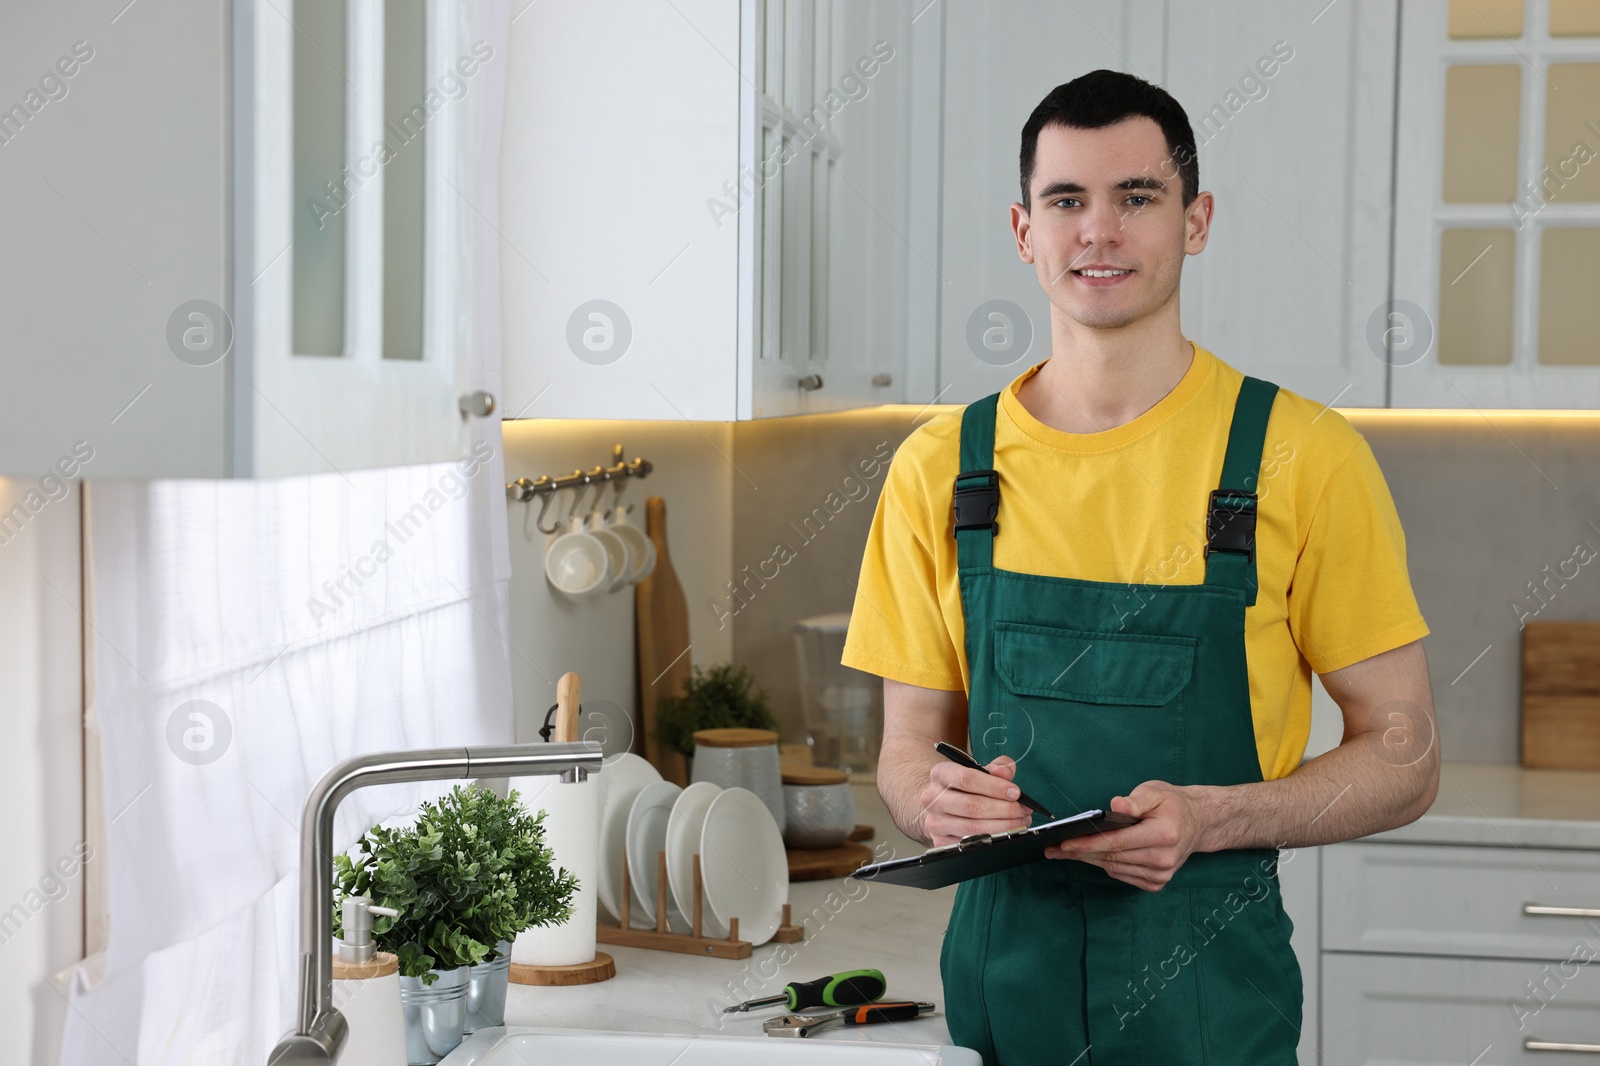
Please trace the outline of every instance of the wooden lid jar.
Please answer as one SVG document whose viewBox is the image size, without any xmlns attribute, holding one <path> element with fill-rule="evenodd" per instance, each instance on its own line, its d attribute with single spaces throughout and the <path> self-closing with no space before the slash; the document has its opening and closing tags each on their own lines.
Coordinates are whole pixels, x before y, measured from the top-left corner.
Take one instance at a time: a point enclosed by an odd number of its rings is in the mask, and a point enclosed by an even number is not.
<svg viewBox="0 0 1600 1066">
<path fill-rule="evenodd" d="M 739 748 L 770 746 L 776 747 L 779 742 L 779 734 L 775 731 L 753 728 L 715 728 L 696 731 L 693 735 L 696 747 Z"/>
<path fill-rule="evenodd" d="M 702 729 L 694 733 L 695 747 L 691 777 L 693 782 L 708 781 L 724 788 L 741 787 L 755 793 L 772 814 L 780 832 L 784 831 L 786 823 L 779 754 L 779 735 L 775 731 L 749 728 Z"/>
<path fill-rule="evenodd" d="M 785 843 L 792 848 L 810 849 L 834 847 L 847 839 L 855 826 L 855 809 L 848 773 L 842 769 L 791 765 L 783 768 L 782 777 L 785 806 Z"/>
</svg>

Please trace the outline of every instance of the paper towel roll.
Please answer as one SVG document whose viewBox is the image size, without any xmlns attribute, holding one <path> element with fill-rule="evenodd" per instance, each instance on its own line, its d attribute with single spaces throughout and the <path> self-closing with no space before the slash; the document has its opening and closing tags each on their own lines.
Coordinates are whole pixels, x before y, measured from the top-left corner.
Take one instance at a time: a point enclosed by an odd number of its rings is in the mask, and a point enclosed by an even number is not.
<svg viewBox="0 0 1600 1066">
<path fill-rule="evenodd" d="M 553 851 L 555 864 L 577 877 L 578 886 L 573 895 L 571 916 L 559 925 L 533 927 L 520 933 L 513 944 L 512 961 L 518 965 L 558 966 L 590 962 L 595 956 L 596 945 L 598 849 L 602 802 L 601 774 L 580 782 L 562 782 L 557 776 L 549 775 L 512 779 L 511 786 L 519 793 L 519 800 L 529 812 L 547 811 L 544 822 L 546 843 Z"/>
<path fill-rule="evenodd" d="M 349 1026 L 349 1038 L 340 1059 L 343 1066 L 403 1066 L 408 1062 L 398 972 L 390 972 L 380 977 L 334 981 L 334 1005 L 344 1016 Z M 380 959 L 393 960 L 393 956 L 379 955 Z"/>
</svg>

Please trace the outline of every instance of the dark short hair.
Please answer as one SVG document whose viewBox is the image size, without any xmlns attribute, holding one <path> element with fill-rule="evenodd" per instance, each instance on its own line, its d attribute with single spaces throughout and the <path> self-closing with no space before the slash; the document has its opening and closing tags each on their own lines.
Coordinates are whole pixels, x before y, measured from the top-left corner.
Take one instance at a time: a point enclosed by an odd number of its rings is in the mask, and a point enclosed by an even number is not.
<svg viewBox="0 0 1600 1066">
<path fill-rule="evenodd" d="M 1197 148 L 1191 126 L 1183 107 L 1164 89 L 1130 74 L 1100 68 L 1052 89 L 1036 107 L 1023 127 L 1020 152 L 1021 202 L 1031 211 L 1030 188 L 1035 166 L 1039 132 L 1048 125 L 1085 129 L 1104 128 L 1131 117 L 1144 116 L 1154 120 L 1161 129 L 1182 185 L 1182 202 L 1185 208 L 1193 201 L 1199 190 Z"/>
</svg>

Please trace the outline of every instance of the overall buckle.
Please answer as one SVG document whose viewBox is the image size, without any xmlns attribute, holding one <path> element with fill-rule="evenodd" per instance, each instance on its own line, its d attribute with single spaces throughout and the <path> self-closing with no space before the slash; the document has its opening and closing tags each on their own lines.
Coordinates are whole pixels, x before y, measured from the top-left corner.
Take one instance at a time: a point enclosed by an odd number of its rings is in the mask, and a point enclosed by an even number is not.
<svg viewBox="0 0 1600 1066">
<path fill-rule="evenodd" d="M 1216 489 L 1211 492 L 1208 508 L 1206 556 L 1215 551 L 1224 551 L 1243 555 L 1252 561 L 1256 526 L 1257 493 L 1234 490 Z"/>
<path fill-rule="evenodd" d="M 998 473 L 992 469 L 964 471 L 956 476 L 953 497 L 954 521 L 954 532 L 970 529 L 988 529 L 993 535 L 998 533 L 997 517 L 999 500 Z M 983 478 L 981 482 L 974 484 L 963 484 L 977 478 Z"/>
</svg>

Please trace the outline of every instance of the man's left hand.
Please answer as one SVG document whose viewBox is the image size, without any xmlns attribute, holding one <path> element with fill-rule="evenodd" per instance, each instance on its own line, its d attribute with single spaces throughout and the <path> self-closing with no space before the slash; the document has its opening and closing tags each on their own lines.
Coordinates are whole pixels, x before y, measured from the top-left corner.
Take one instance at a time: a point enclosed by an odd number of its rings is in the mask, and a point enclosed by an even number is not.
<svg viewBox="0 0 1600 1066">
<path fill-rule="evenodd" d="M 1175 786 L 1158 780 L 1139 784 L 1127 797 L 1114 797 L 1109 809 L 1142 819 L 1135 825 L 1070 839 L 1045 849 L 1046 859 L 1075 859 L 1097 865 L 1115 878 L 1153 893 L 1164 887 L 1199 845 L 1202 828 L 1202 806 L 1199 786 Z"/>
</svg>

